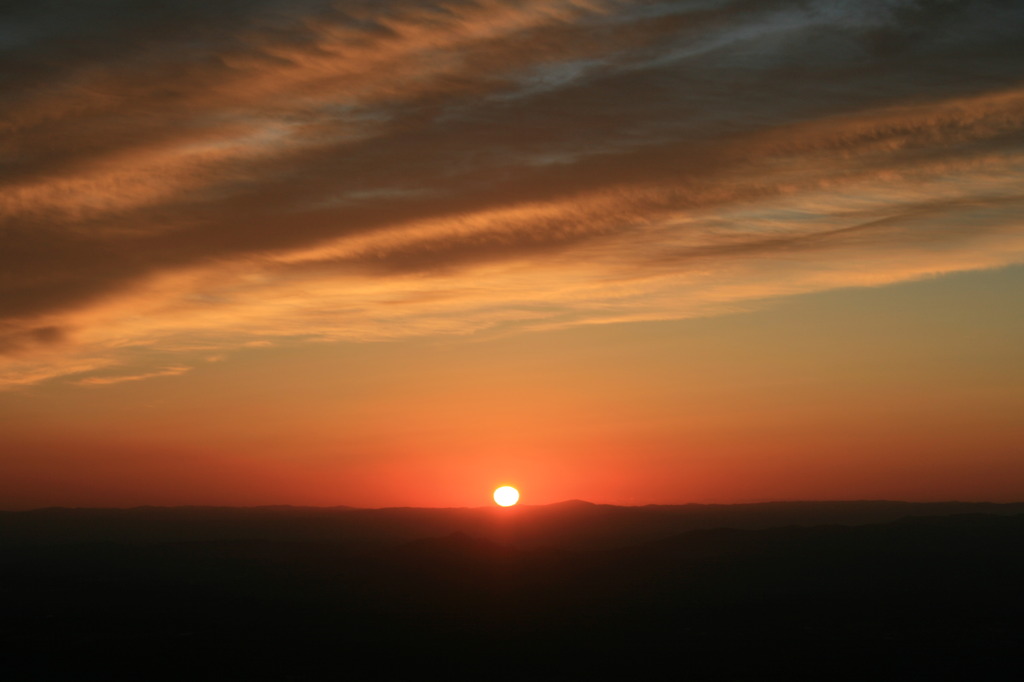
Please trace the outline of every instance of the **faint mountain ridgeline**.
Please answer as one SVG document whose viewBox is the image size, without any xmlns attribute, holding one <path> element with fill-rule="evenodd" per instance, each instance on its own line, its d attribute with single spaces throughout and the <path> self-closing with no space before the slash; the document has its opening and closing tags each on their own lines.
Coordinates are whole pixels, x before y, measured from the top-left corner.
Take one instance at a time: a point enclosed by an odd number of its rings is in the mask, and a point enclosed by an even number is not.
<svg viewBox="0 0 1024 682">
<path fill-rule="evenodd" d="M 521 548 L 556 547 L 568 549 L 603 549 L 628 546 L 662 539 L 690 530 L 720 528 L 753 529 L 787 526 L 853 525 L 893 521 L 907 517 L 946 516 L 956 514 L 1023 514 L 1024 503 L 1005 504 L 956 502 L 916 503 L 886 501 L 782 502 L 729 505 L 687 505 L 628 507 L 596 504 L 575 500 L 550 505 L 501 508 L 393 508 L 373 509 L 272 506 L 240 508 L 222 507 L 142 507 L 127 509 L 50 508 L 28 511 L 0 512 L 0 543 L 62 543 L 107 542 L 146 544 L 182 541 L 279 540 L 340 544 L 355 549 L 366 549 L 426 538 L 444 537 L 457 533 Z"/>
</svg>

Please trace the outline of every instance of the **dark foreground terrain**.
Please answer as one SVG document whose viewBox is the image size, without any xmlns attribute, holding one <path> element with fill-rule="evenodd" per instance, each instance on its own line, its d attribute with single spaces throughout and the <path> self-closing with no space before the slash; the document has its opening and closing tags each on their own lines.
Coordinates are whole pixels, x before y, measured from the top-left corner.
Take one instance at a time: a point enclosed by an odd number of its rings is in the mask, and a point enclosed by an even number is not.
<svg viewBox="0 0 1024 682">
<path fill-rule="evenodd" d="M 0 678 L 7 679 L 93 680 L 613 679 L 1024 680 L 1024 505 L 922 505 L 870 502 L 622 508 L 574 502 L 543 507 L 448 510 L 403 509 L 201 508 L 0 512 Z"/>
</svg>

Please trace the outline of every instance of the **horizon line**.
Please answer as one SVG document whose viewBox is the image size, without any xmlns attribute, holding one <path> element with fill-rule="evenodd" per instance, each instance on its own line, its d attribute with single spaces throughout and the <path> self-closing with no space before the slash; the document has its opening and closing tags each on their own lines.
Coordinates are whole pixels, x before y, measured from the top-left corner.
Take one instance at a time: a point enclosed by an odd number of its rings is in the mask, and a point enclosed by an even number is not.
<svg viewBox="0 0 1024 682">
<path fill-rule="evenodd" d="M 18 513 L 65 510 L 121 511 L 144 510 L 231 509 L 246 510 L 303 509 L 329 511 L 378 511 L 401 510 L 447 511 L 460 510 L 492 510 L 504 513 L 514 513 L 514 509 L 537 509 L 575 504 L 596 507 L 610 507 L 626 509 L 642 509 L 656 507 L 732 507 L 795 504 L 885 504 L 929 505 L 1024 505 L 1024 499 L 1014 501 L 962 500 L 951 499 L 928 501 L 913 501 L 883 498 L 831 499 L 794 499 L 723 503 L 688 502 L 674 503 L 654 503 L 630 505 L 599 503 L 574 498 L 557 502 L 541 504 L 517 504 L 505 508 L 497 505 L 459 506 L 442 506 L 438 507 L 405 505 L 374 507 L 361 507 L 341 504 L 331 505 L 266 504 L 248 505 L 189 504 L 173 505 L 158 505 L 150 504 L 123 506 L 73 506 L 55 505 L 18 509 L 0 508 L 0 513 Z"/>
</svg>

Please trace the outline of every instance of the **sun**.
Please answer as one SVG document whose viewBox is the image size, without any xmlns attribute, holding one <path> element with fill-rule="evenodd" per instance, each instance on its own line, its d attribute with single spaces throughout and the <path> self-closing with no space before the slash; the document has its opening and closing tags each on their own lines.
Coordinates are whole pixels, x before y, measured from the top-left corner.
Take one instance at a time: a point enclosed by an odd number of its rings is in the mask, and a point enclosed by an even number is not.
<svg viewBox="0 0 1024 682">
<path fill-rule="evenodd" d="M 515 505 L 518 501 L 520 496 L 519 492 L 516 488 L 509 486 L 503 486 L 496 489 L 493 494 L 494 501 L 500 506 L 505 507 Z"/>
</svg>

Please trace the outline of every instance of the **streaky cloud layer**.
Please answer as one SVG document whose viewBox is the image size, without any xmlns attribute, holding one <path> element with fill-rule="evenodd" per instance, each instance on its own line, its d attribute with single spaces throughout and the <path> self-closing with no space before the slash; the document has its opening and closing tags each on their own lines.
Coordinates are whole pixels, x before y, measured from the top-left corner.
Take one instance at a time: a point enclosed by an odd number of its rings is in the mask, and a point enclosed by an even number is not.
<svg viewBox="0 0 1024 682">
<path fill-rule="evenodd" d="M 0 39 L 3 173 L 0 182 L 0 385 L 13 388 L 63 376 L 85 386 L 180 374 L 201 358 L 254 344 L 506 331 L 710 315 L 754 306 L 766 299 L 851 286 L 873 286 L 948 273 L 1024 262 L 1024 43 L 1024 7 L 1008 1 L 653 2 L 547 0 L 418 2 L 167 2 L 155 7 L 119 0 L 82 4 L 14 3 Z"/>
</svg>

